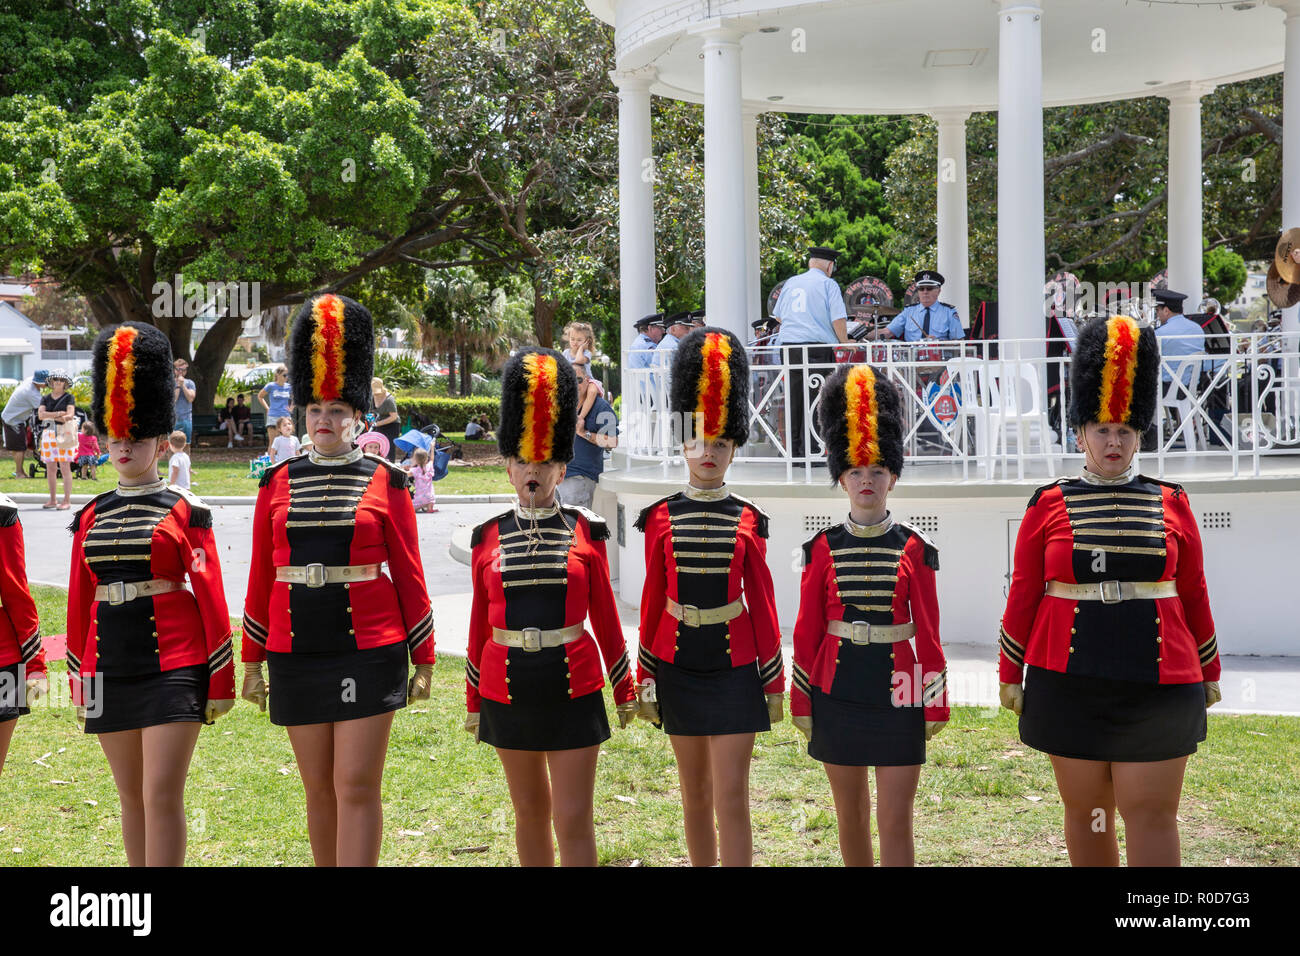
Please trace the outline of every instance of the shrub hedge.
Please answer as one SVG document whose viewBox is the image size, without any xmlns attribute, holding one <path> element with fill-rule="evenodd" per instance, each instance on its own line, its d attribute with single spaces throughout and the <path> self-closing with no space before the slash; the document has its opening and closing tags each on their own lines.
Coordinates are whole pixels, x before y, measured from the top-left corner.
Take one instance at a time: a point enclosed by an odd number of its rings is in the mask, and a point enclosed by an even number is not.
<svg viewBox="0 0 1300 956">
<path fill-rule="evenodd" d="M 440 426 L 443 431 L 454 432 L 463 432 L 469 421 L 481 414 L 486 414 L 496 427 L 500 404 L 499 399 L 490 396 L 463 398 L 423 398 L 395 396 L 403 428 L 409 423 L 412 415 L 419 415 Z"/>
</svg>

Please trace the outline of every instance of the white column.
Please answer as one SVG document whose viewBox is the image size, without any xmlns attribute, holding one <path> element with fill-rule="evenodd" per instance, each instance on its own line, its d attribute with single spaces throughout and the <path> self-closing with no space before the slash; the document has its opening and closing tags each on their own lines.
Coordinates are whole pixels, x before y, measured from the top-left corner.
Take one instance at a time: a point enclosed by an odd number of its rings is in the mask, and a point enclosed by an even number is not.
<svg viewBox="0 0 1300 956">
<path fill-rule="evenodd" d="M 1041 6 L 1032 0 L 1000 0 L 999 21 L 998 180 L 998 290 L 1000 339 L 1031 339 L 1021 348 L 1023 357 L 1040 357 L 1045 354 L 1043 296 L 1045 261 L 1044 219 Z"/>
<path fill-rule="evenodd" d="M 610 72 L 611 78 L 619 90 L 619 242 L 620 264 L 620 352 L 636 338 L 632 327 L 636 320 L 655 311 L 656 298 L 655 265 L 655 234 L 653 196 L 653 158 L 651 137 L 650 85 L 657 76 L 653 67 L 638 70 Z M 629 384 L 624 374 L 621 391 L 628 395 Z"/>
<path fill-rule="evenodd" d="M 1283 231 L 1289 228 L 1300 226 L 1300 2 L 1291 1 L 1280 5 L 1286 13 L 1283 89 L 1283 120 L 1282 165 L 1283 189 L 1281 226 Z M 1293 332 L 1300 332 L 1300 305 L 1283 311 L 1282 324 L 1284 329 Z"/>
<path fill-rule="evenodd" d="M 704 77 L 705 253 L 705 304 L 707 323 L 732 330 L 743 341 L 747 341 L 746 314 L 747 293 L 745 165 L 742 113 L 740 30 L 715 19 L 691 31 L 703 40 Z"/>
<path fill-rule="evenodd" d="M 745 321 L 746 327 L 741 337 L 741 341 L 748 342 L 749 324 L 763 316 L 760 261 L 759 192 L 758 180 L 757 127 L 758 116 L 762 111 L 752 107 L 743 107 L 743 132 L 745 207 L 745 230 L 746 236 L 745 255 L 746 277 Z"/>
<path fill-rule="evenodd" d="M 955 307 L 964 324 L 969 328 L 970 321 L 967 180 L 966 159 L 966 121 L 971 114 L 967 110 L 941 110 L 932 113 L 938 127 L 937 244 L 937 270 L 946 278 L 941 298 Z"/>
<path fill-rule="evenodd" d="M 1169 101 L 1168 151 L 1167 249 L 1168 289 L 1187 295 L 1184 312 L 1198 312 L 1202 295 L 1203 273 L 1203 186 L 1201 124 L 1201 97 L 1212 91 L 1213 85 L 1187 82 L 1166 95 Z"/>
</svg>

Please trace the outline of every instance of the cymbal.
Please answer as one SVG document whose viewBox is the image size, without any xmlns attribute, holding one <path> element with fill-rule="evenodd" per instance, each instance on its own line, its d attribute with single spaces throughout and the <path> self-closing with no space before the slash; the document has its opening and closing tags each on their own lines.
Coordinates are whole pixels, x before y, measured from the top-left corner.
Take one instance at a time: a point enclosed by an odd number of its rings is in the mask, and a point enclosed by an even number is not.
<svg viewBox="0 0 1300 956">
<path fill-rule="evenodd" d="M 1279 238 L 1275 251 L 1275 256 L 1273 265 L 1282 281 L 1291 284 L 1300 284 L 1300 228 L 1291 228 L 1284 231 Z"/>
</svg>

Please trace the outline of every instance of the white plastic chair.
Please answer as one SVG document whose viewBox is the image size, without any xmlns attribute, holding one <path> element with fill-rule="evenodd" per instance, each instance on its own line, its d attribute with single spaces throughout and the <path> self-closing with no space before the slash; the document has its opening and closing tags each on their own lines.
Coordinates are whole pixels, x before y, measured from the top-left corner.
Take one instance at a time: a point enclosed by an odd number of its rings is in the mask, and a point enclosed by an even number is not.
<svg viewBox="0 0 1300 956">
<path fill-rule="evenodd" d="M 1197 393 L 1201 368 L 1207 356 L 1195 356 L 1181 359 L 1171 369 L 1172 380 L 1161 383 L 1160 406 L 1162 413 L 1166 409 L 1176 410 L 1179 417 L 1177 432 L 1182 438 L 1184 449 L 1188 451 L 1204 450 L 1206 446 L 1197 426 Z"/>
<path fill-rule="evenodd" d="M 1039 368 L 1030 362 L 990 362 L 988 424 L 990 433 L 999 448 L 1005 449 L 1008 435 L 1015 434 L 1018 459 L 1018 472 L 1023 476 L 1023 459 L 1031 450 L 1030 437 L 1033 432 L 1035 442 L 1053 472 L 1058 470 L 1057 451 L 1052 439 L 1039 379 Z"/>
</svg>

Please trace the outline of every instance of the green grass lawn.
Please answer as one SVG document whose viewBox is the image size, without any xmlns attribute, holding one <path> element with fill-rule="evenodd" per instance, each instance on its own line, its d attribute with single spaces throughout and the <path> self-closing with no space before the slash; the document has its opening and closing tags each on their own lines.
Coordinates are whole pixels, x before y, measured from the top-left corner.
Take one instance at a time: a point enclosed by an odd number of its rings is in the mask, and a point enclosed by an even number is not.
<svg viewBox="0 0 1300 956">
<path fill-rule="evenodd" d="M 192 491 L 201 496 L 256 495 L 258 480 L 248 477 L 248 461 L 203 461 L 201 450 L 192 467 Z M 511 488 L 506 478 L 504 466 L 478 465 L 468 466 L 453 464 L 446 477 L 434 485 L 437 495 L 511 493 Z M 42 475 L 36 479 L 15 479 L 10 461 L 0 462 L 0 493 L 49 493 L 46 480 Z M 110 465 L 99 468 L 96 481 L 73 479 L 73 494 L 94 494 L 111 489 L 116 483 L 116 477 Z M 61 479 L 56 487 L 60 501 L 63 491 Z"/>
<path fill-rule="evenodd" d="M 432 700 L 397 713 L 385 771 L 383 864 L 509 865 L 514 862 L 511 809 L 503 773 L 492 749 L 463 733 L 463 662 L 447 657 L 438 662 Z M 1047 758 L 1018 742 L 1013 715 L 956 707 L 951 726 L 932 743 L 916 801 L 916 857 L 920 864 L 1066 864 L 1061 807 Z M 1211 712 L 1209 739 L 1189 762 L 1181 812 L 1184 862 L 1189 865 L 1300 865 L 1300 718 L 1215 715 Z M 310 864 L 303 795 L 286 733 L 244 701 L 232 713 L 202 731 L 187 787 L 190 865 Z M 92 738 L 80 732 L 70 711 L 41 706 L 18 724 L 0 788 L 0 863 L 12 865 L 124 865 L 117 800 L 102 752 Z M 600 861 L 609 864 L 682 865 L 686 861 L 675 767 L 669 743 L 660 732 L 642 723 L 627 731 L 615 730 L 600 756 L 596 795 L 596 822 Z M 788 721 L 757 739 L 752 776 L 755 859 L 761 865 L 839 865 L 835 818 L 826 777 Z M 62 632 L 64 599 L 59 589 L 36 588 L 44 633 Z M 51 677 L 62 687 L 67 679 L 60 663 Z"/>
</svg>

